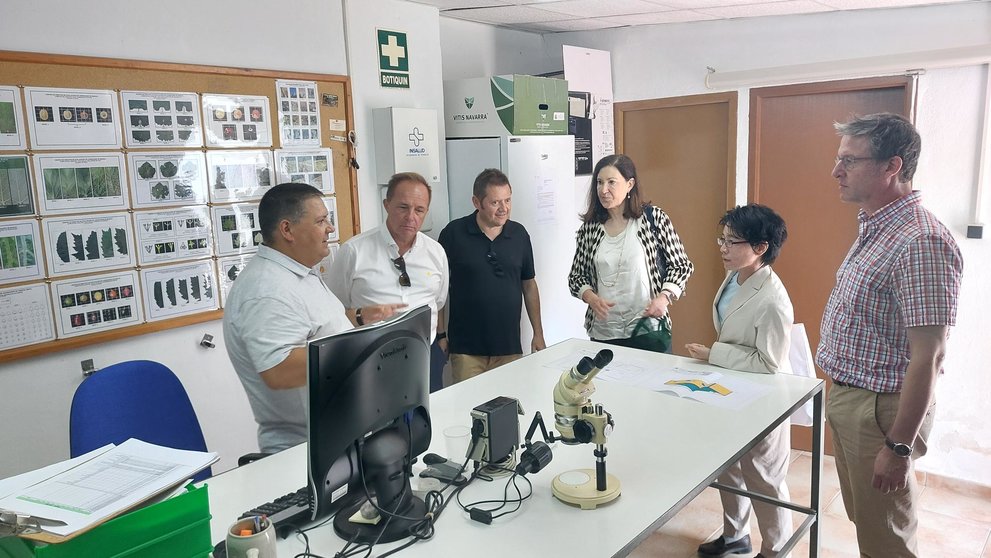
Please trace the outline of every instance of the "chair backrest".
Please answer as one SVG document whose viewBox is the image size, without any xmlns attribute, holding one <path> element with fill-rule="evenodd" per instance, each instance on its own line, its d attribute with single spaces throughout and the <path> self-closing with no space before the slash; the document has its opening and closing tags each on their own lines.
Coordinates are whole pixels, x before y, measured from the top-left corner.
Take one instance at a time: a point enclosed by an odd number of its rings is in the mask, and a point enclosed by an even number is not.
<svg viewBox="0 0 991 558">
<path fill-rule="evenodd" d="M 170 369 L 157 362 L 138 360 L 119 363 L 100 370 L 84 380 L 73 396 L 70 413 L 70 455 L 75 457 L 110 443 L 118 444 L 130 438 L 135 438 L 158 445 L 184 450 L 207 451 L 202 430 L 188 396 L 182 384 Z M 212 475 L 211 469 L 207 468 L 196 475 L 193 480 L 200 481 Z"/>
</svg>

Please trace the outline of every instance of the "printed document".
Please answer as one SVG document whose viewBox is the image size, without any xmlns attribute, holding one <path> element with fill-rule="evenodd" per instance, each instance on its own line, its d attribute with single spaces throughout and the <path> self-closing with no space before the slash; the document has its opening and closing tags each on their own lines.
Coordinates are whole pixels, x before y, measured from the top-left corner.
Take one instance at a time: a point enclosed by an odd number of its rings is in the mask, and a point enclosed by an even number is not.
<svg viewBox="0 0 991 558">
<path fill-rule="evenodd" d="M 217 454 L 166 448 L 130 438 L 117 447 L 101 453 L 87 461 L 32 485 L 21 488 L 0 499 L 0 509 L 52 520 L 65 522 L 66 526 L 46 526 L 44 531 L 64 536 L 86 529 L 120 513 L 180 483 L 217 460 Z"/>
</svg>

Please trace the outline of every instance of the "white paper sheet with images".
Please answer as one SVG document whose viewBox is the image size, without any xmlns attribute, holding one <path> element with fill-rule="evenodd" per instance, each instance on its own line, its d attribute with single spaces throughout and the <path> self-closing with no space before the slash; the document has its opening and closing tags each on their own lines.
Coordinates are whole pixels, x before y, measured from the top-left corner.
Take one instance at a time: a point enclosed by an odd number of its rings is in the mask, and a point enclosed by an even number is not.
<svg viewBox="0 0 991 558">
<path fill-rule="evenodd" d="M 770 388 L 749 381 L 745 378 L 721 373 L 717 367 L 705 364 L 671 367 L 660 366 L 652 359 L 624 356 L 615 358 L 595 377 L 596 381 L 614 382 L 654 391 L 720 407 L 737 410 L 742 409 L 769 392 Z M 546 367 L 563 371 L 573 368 L 584 356 L 595 357 L 596 351 L 582 350 L 547 364 Z"/>
</svg>

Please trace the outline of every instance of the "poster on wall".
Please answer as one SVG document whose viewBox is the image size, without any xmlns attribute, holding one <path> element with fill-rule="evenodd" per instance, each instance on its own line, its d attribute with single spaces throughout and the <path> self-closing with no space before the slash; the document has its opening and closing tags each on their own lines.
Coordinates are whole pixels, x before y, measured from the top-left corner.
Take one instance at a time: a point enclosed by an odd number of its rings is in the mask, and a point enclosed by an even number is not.
<svg viewBox="0 0 991 558">
<path fill-rule="evenodd" d="M 319 122 L 317 82 L 277 80 L 276 85 L 280 144 L 284 147 L 317 147 L 321 145 L 321 134 Z"/>
<path fill-rule="evenodd" d="M 254 256 L 254 254 L 247 254 L 249 255 L 236 256 L 221 258 L 217 259 L 217 267 L 220 290 L 220 299 L 221 307 L 225 305 L 229 293 L 236 278 L 244 269 L 247 264 Z"/>
<path fill-rule="evenodd" d="M 615 146 L 613 122 L 613 91 L 610 53 L 606 51 L 563 45 L 563 53 L 565 77 L 568 81 L 569 95 L 569 133 L 576 136 L 576 174 L 591 174 L 594 164 L 603 157 L 615 153 Z"/>
<path fill-rule="evenodd" d="M 94 211 L 128 209 L 127 183 L 124 177 L 124 157 L 122 153 L 94 153 L 90 154 L 44 154 L 35 156 L 34 161 L 40 205 L 40 212 L 44 215 L 75 213 Z"/>
<path fill-rule="evenodd" d="M 222 152 L 212 151 L 207 154 L 208 183 L 210 200 L 214 202 L 231 202 L 255 199 L 260 199 L 266 190 L 275 184 L 274 179 L 272 152 L 267 150 Z"/>
<path fill-rule="evenodd" d="M 214 206 L 212 210 L 212 224 L 216 242 L 216 254 L 220 256 L 237 255 L 256 252 L 258 247 L 262 242 L 262 235 L 258 218 L 258 204 L 237 204 L 236 205 Z"/>
<path fill-rule="evenodd" d="M 131 232 L 130 218 L 127 213 L 110 213 L 92 216 L 52 218 L 43 220 L 49 273 L 52 276 L 82 273 L 115 268 L 134 267 L 135 262 Z"/>
<path fill-rule="evenodd" d="M 44 268 L 39 258 L 40 238 L 38 222 L 33 219 L 0 222 L 0 284 L 7 284 L 16 282 L 36 280 L 44 277 Z"/>
<path fill-rule="evenodd" d="M 34 214 L 35 210 L 33 199 L 28 157 L 21 155 L 14 156 L 0 156 L 0 217 L 8 217 Z"/>
<path fill-rule="evenodd" d="M 137 272 L 133 270 L 121 272 L 52 282 L 51 286 L 52 300 L 55 307 L 58 337 L 63 338 L 139 324 L 143 321 L 137 277 Z"/>
<path fill-rule="evenodd" d="M 268 97 L 209 94 L 203 94 L 202 99 L 202 111 L 207 147 L 271 147 L 272 141 Z"/>
<path fill-rule="evenodd" d="M 136 91 L 122 91 L 121 95 L 124 112 L 125 140 L 128 147 L 199 147 L 203 145 L 200 123 L 199 100 L 196 93 Z"/>
<path fill-rule="evenodd" d="M 191 263 L 153 268 L 141 269 L 141 277 L 144 288 L 144 300 L 148 321 L 153 321 L 217 309 L 218 305 L 216 294 L 213 260 L 203 260 Z"/>
<path fill-rule="evenodd" d="M 9 150 L 22 150 L 27 148 L 22 115 L 23 114 L 20 91 L 16 86 L 0 85 L 0 149 Z"/>
<path fill-rule="evenodd" d="M 55 334 L 52 319 L 52 308 L 47 286 L 41 283 L 0 289 L 0 308 L 4 308 L 4 315 L 0 323 L 0 351 L 23 346 L 54 340 Z"/>
<path fill-rule="evenodd" d="M 142 152 L 129 153 L 128 158 L 135 208 L 146 208 L 185 205 L 205 204 L 208 200 L 205 158 L 202 152 Z"/>
<path fill-rule="evenodd" d="M 291 182 L 304 183 L 314 186 L 326 194 L 331 194 L 335 192 L 332 164 L 332 153 L 329 148 L 312 150 L 276 150 L 275 154 L 276 160 L 277 183 Z"/>
<path fill-rule="evenodd" d="M 122 144 L 118 121 L 117 96 L 113 90 L 68 89 L 29 87 L 24 89 L 29 118 L 32 148 L 37 149 L 99 149 L 120 148 Z"/>
<path fill-rule="evenodd" d="M 134 213 L 138 259 L 141 265 L 179 261 L 212 256 L 212 239 L 209 212 L 207 206 L 201 206 L 165 211 L 143 211 Z"/>
</svg>

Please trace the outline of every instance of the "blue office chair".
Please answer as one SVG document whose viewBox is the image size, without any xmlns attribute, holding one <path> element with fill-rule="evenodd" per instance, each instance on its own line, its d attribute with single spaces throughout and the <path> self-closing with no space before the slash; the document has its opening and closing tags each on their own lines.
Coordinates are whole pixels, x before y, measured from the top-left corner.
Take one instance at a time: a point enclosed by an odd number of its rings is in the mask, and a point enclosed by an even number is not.
<svg viewBox="0 0 991 558">
<path fill-rule="evenodd" d="M 157 362 L 138 360 L 119 363 L 100 370 L 84 380 L 75 393 L 71 404 L 69 429 L 70 439 L 70 456 L 75 457 L 110 443 L 119 444 L 130 438 L 136 438 L 146 442 L 178 449 L 207 451 L 203 433 L 186 391 L 174 373 L 167 367 Z M 213 475 L 208 467 L 193 478 L 196 482 Z"/>
</svg>

